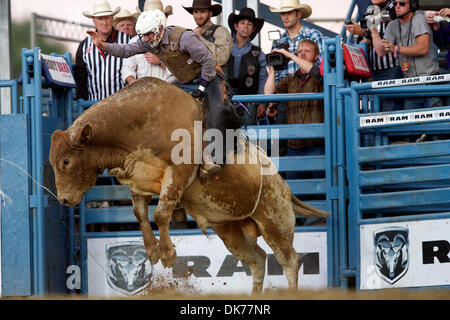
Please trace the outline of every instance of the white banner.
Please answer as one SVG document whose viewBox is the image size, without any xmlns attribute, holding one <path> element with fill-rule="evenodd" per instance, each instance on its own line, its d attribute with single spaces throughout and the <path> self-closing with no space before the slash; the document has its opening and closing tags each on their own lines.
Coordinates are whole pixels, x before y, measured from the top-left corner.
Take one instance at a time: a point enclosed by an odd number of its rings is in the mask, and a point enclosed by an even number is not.
<svg viewBox="0 0 450 320">
<path fill-rule="evenodd" d="M 366 116 L 360 117 L 360 127 L 373 127 L 391 124 L 419 123 L 440 120 L 450 120 L 450 108 L 446 109 L 442 109 L 436 110 L 431 109 L 428 111 L 406 112 L 404 113 L 386 114 Z"/>
<path fill-rule="evenodd" d="M 76 86 L 75 81 L 71 72 L 69 65 L 63 57 L 49 56 L 51 55 L 41 54 L 41 58 L 45 68 L 44 71 L 52 78 L 47 80 L 63 86 L 68 86 L 72 87 Z"/>
<path fill-rule="evenodd" d="M 364 225 L 360 226 L 360 260 L 360 289 L 375 289 L 434 286 L 450 286 L 450 219 L 442 219 L 440 220 L 427 220 L 410 222 Z"/>
<path fill-rule="evenodd" d="M 151 294 L 152 290 L 169 289 L 175 289 L 186 294 L 228 294 L 239 293 L 250 294 L 252 287 L 252 278 L 249 268 L 236 259 L 226 248 L 220 238 L 216 235 L 187 235 L 171 237 L 177 252 L 177 262 L 173 268 L 164 269 L 160 261 L 152 266 L 145 257 L 145 249 L 141 237 L 106 238 L 88 239 L 88 295 L 102 297 L 111 296 L 128 296 L 136 294 Z M 294 247 L 303 257 L 299 275 L 299 288 L 327 288 L 327 247 L 326 232 L 295 233 Z M 288 284 L 280 265 L 276 262 L 272 251 L 260 237 L 257 243 L 267 252 L 266 273 L 264 284 L 265 289 L 287 288 Z"/>
<path fill-rule="evenodd" d="M 403 86 L 423 84 L 436 83 L 450 81 L 450 74 L 441 74 L 443 75 L 424 76 L 399 79 L 376 81 L 372 82 L 372 88 L 381 88 L 392 87 Z"/>
</svg>

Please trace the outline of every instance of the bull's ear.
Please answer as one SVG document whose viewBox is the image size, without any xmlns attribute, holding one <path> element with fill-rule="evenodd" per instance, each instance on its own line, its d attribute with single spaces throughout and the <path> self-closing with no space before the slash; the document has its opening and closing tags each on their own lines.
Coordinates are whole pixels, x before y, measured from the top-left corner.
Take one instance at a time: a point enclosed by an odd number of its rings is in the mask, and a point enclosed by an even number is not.
<svg viewBox="0 0 450 320">
<path fill-rule="evenodd" d="M 92 137 L 92 128 L 90 124 L 85 124 L 72 138 L 73 144 L 79 146 L 83 146 L 87 144 L 91 141 Z"/>
<path fill-rule="evenodd" d="M 58 129 L 56 130 L 52 133 L 51 140 L 52 142 L 60 136 L 62 132 L 63 131 Z"/>
</svg>

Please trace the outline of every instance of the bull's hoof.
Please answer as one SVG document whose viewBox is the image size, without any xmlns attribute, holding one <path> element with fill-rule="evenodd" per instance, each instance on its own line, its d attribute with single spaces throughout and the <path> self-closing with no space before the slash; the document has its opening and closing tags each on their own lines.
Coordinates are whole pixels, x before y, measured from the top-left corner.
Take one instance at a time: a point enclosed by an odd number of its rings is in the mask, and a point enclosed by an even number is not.
<svg viewBox="0 0 450 320">
<path fill-rule="evenodd" d="M 159 251 L 157 247 L 156 249 L 151 251 L 149 254 L 149 252 L 145 253 L 147 254 L 147 257 L 151 264 L 153 265 L 157 264 L 160 258 Z"/>
<path fill-rule="evenodd" d="M 164 253 L 160 253 L 161 259 L 162 264 L 164 268 L 170 268 L 174 266 L 176 262 L 176 253 L 175 249 L 170 249 L 172 250 L 169 250 Z"/>
</svg>

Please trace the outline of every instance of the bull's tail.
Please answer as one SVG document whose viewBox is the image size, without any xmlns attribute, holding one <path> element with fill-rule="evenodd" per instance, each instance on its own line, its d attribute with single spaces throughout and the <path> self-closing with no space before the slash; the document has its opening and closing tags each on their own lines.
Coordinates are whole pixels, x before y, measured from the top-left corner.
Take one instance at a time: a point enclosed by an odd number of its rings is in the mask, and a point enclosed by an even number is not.
<svg viewBox="0 0 450 320">
<path fill-rule="evenodd" d="M 291 199 L 295 215 L 297 216 L 308 217 L 308 218 L 313 217 L 326 218 L 330 216 L 330 213 L 320 209 L 316 208 L 305 203 L 300 200 L 293 195 L 291 195 Z"/>
</svg>

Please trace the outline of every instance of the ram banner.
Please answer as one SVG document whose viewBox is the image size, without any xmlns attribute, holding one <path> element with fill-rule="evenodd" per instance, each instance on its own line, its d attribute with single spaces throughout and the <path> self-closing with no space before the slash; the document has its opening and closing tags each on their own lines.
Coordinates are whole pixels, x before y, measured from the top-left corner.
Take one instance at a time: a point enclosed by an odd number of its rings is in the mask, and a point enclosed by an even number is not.
<svg viewBox="0 0 450 320">
<path fill-rule="evenodd" d="M 360 254 L 361 259 L 360 272 L 360 290 L 394 288 L 440 286 L 450 286 L 450 219 L 439 219 L 408 222 L 367 225 L 361 225 L 360 230 L 361 249 Z"/>
<path fill-rule="evenodd" d="M 149 295 L 168 289 L 174 289 L 186 294 L 217 294 L 250 293 L 252 286 L 252 279 L 250 269 L 234 257 L 225 247 L 221 239 L 215 234 L 207 236 L 198 234 L 197 235 L 171 236 L 177 252 L 177 261 L 173 268 L 164 269 L 160 261 L 155 265 L 151 265 L 145 255 L 145 248 L 141 237 L 103 238 L 88 239 L 88 295 L 101 297 L 114 296 L 129 296 L 139 294 Z M 327 241 L 326 232 L 304 232 L 295 234 L 294 247 L 303 257 L 299 275 L 299 287 L 304 288 L 327 288 Z M 266 265 L 266 276 L 264 284 L 265 290 L 287 288 L 288 284 L 281 267 L 277 262 L 271 250 L 265 242 L 260 238 L 257 243 L 268 253 Z"/>
</svg>

